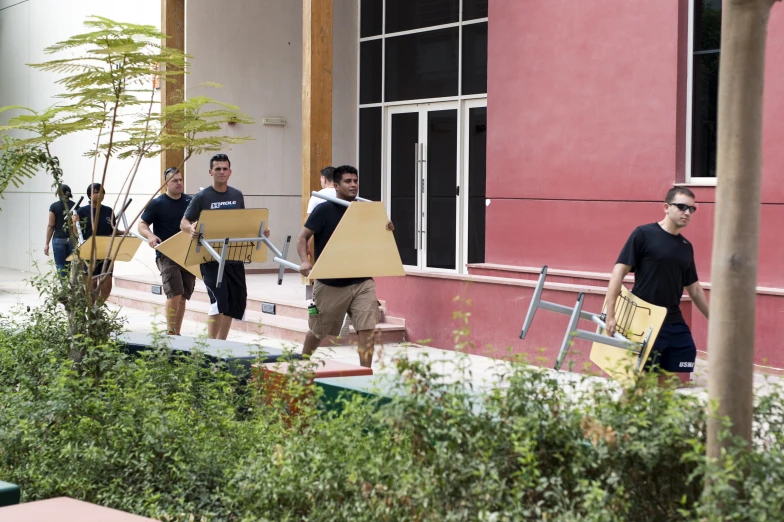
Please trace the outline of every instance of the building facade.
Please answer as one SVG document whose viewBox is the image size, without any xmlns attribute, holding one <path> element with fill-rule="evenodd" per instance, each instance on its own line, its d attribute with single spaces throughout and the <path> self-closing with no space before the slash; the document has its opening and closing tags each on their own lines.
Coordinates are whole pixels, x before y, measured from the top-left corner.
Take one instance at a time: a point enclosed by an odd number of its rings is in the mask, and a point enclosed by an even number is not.
<svg viewBox="0 0 784 522">
<path fill-rule="evenodd" d="M 580 292 L 586 293 L 585 310 L 600 311 L 616 255 L 635 226 L 661 219 L 661 198 L 674 183 L 692 188 L 700 208 L 685 234 L 695 246 L 698 273 L 709 293 L 716 176 L 716 112 L 722 0 L 660 0 L 653 2 L 618 0 L 332 0 L 332 164 L 355 163 L 360 170 L 360 195 L 386 203 L 407 277 L 377 279 L 378 293 L 391 316 L 406 318 L 408 339 L 450 349 L 465 317 L 454 312 L 469 312 L 470 352 L 492 355 L 526 354 L 533 361 L 550 366 L 566 329 L 566 317 L 540 311 L 526 340 L 519 340 L 520 329 L 541 265 L 551 268 L 544 298 L 572 306 Z M 225 86 L 212 96 L 237 105 L 257 121 L 257 125 L 226 127 L 225 132 L 252 136 L 255 140 L 226 151 L 232 159 L 232 184 L 244 191 L 249 206 L 269 208 L 275 244 L 301 227 L 303 3 L 291 0 L 186 0 L 185 49 L 193 58 L 186 86 L 189 95 L 200 92 L 200 83 L 211 80 Z M 774 5 L 768 34 L 764 114 L 762 226 L 758 278 L 756 363 L 784 369 L 784 352 L 776 341 L 784 332 L 784 273 L 777 262 L 784 253 L 777 226 L 784 218 L 784 64 L 777 59 L 784 47 L 784 10 Z M 186 169 L 186 190 L 191 193 L 208 184 L 207 158 L 193 158 Z M 686 298 L 682 304 L 700 350 L 707 350 L 707 323 Z M 23 245 L 18 256 L 1 264 L 26 269 L 37 254 Z M 151 256 L 120 268 L 127 273 L 153 271 Z M 587 364 L 587 343 L 577 340 L 570 360 Z M 55 40 L 38 37 L 25 44 L 32 53 Z M 0 54 L 15 39 L 0 25 Z M 0 103 L 19 103 L 5 95 L 7 75 L 0 76 Z M 0 234 L 13 220 L 3 203 Z M 29 6 L 46 6 L 51 0 L 25 0 Z M 5 24 L 13 7 L 0 11 L 0 23 Z M 34 232 L 43 238 L 44 216 Z"/>
<path fill-rule="evenodd" d="M 470 310 L 472 351 L 491 354 L 525 353 L 551 365 L 566 329 L 567 317 L 540 311 L 525 341 L 517 339 L 541 265 L 551 267 L 545 299 L 573 306 L 578 292 L 586 292 L 585 310 L 600 311 L 610 272 L 622 245 L 635 226 L 661 219 L 661 199 L 674 183 L 691 187 L 700 208 L 685 234 L 694 244 L 699 278 L 709 289 L 715 194 L 716 109 L 721 10 L 720 0 L 672 0 L 657 2 L 598 1 L 594 2 L 489 0 L 484 257 L 467 259 L 461 269 L 443 273 L 413 264 L 405 280 L 379 280 L 379 290 L 391 314 L 406 317 L 409 339 L 432 339 L 436 346 L 452 346 L 457 323 L 450 321 L 454 309 Z M 784 66 L 778 58 L 784 44 L 784 10 L 774 8 L 769 26 L 764 107 L 763 196 L 758 282 L 756 364 L 784 368 L 784 352 L 775 340 L 782 334 L 784 273 L 778 261 L 784 252 L 777 227 L 784 215 L 784 125 Z M 700 350 L 707 350 L 707 321 L 684 299 L 683 307 Z M 577 364 L 587 361 L 588 343 L 577 340 L 572 351 Z M 471 227 L 470 205 L 460 224 Z M 470 137 L 465 136 L 461 153 L 470 153 Z M 471 302 L 453 302 L 455 295 Z"/>
</svg>

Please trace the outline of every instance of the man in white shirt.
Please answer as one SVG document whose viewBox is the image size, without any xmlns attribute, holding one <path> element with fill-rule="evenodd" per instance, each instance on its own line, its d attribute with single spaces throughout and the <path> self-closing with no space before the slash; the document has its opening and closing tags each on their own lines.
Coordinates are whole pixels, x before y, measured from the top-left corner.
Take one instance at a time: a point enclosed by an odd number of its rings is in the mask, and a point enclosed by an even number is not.
<svg viewBox="0 0 784 522">
<path fill-rule="evenodd" d="M 321 170 L 321 184 L 322 188 L 318 193 L 333 197 L 337 197 L 336 189 L 334 187 L 333 176 L 335 168 L 332 166 L 328 166 Z M 324 199 L 311 195 L 306 212 L 306 220 L 318 205 L 326 201 Z M 312 285 L 306 282 L 306 300 L 312 299 Z M 307 253 L 310 259 L 313 257 L 312 239 L 308 244 L 308 248 Z"/>
<path fill-rule="evenodd" d="M 328 166 L 321 170 L 321 183 L 322 189 L 318 192 L 320 193 L 334 198 L 337 197 L 333 181 L 333 174 L 335 169 L 331 166 Z M 309 216 L 313 211 L 316 206 L 324 202 L 325 200 L 314 196 L 310 196 L 306 213 Z"/>
<path fill-rule="evenodd" d="M 328 166 L 321 170 L 321 184 L 322 188 L 319 193 L 336 198 L 337 194 L 333 180 L 333 176 L 335 168 L 332 166 Z M 327 200 L 311 195 L 308 203 L 306 220 L 317 206 Z M 349 332 L 349 320 L 347 314 L 341 332 L 341 337 L 347 336 Z M 306 300 L 312 299 L 312 285 L 306 283 Z M 307 253 L 310 258 L 313 254 L 310 244 Z"/>
</svg>

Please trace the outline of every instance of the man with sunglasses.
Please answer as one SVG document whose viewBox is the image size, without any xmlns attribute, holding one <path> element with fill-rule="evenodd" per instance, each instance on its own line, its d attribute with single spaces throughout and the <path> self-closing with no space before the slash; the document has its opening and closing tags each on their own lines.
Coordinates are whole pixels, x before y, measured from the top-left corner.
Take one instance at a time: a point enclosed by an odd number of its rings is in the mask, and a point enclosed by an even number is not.
<svg viewBox="0 0 784 522">
<path fill-rule="evenodd" d="M 694 193 L 684 187 L 674 187 L 668 191 L 663 205 L 664 217 L 661 221 L 637 227 L 631 234 L 621 252 L 612 273 L 608 288 L 606 316 L 607 334 L 612 336 L 616 328 L 615 305 L 624 278 L 630 271 L 635 273 L 635 281 L 631 293 L 654 305 L 666 307 L 668 312 L 646 364 L 646 369 L 659 370 L 678 374 L 682 381 L 688 380 L 688 374 L 693 372 L 696 359 L 696 347 L 689 328 L 685 322 L 679 305 L 685 288 L 697 309 L 707 318 L 709 314 L 708 300 L 698 280 L 692 244 L 681 234 L 681 230 L 688 225 L 696 210 Z M 665 384 L 666 374 L 659 374 L 659 385 Z"/>
<path fill-rule="evenodd" d="M 208 323 L 208 336 L 213 339 L 226 339 L 232 323 L 232 319 L 242 320 L 245 314 L 247 293 L 244 265 L 243 261 L 226 261 L 221 286 L 217 288 L 217 280 L 219 264 L 216 260 L 199 266 L 211 303 L 209 314 L 213 318 Z M 216 154 L 210 160 L 210 175 L 213 179 L 213 183 L 194 195 L 179 226 L 182 231 L 190 234 L 192 239 L 196 239 L 199 234 L 198 218 L 202 210 L 245 209 L 243 192 L 227 185 L 232 172 L 230 161 L 226 154 Z M 265 237 L 269 237 L 270 231 L 264 230 Z"/>
<path fill-rule="evenodd" d="M 150 247 L 154 248 L 179 232 L 182 218 L 192 198 L 184 193 L 184 185 L 182 173 L 175 167 L 170 167 L 164 173 L 166 192 L 153 200 L 145 209 L 141 216 L 138 228 L 140 234 L 147 239 Z M 166 296 L 165 308 L 168 334 L 179 336 L 186 308 L 186 301 L 190 299 L 194 291 L 196 276 L 160 252 L 156 250 L 156 263 L 161 274 L 163 291 Z"/>
</svg>

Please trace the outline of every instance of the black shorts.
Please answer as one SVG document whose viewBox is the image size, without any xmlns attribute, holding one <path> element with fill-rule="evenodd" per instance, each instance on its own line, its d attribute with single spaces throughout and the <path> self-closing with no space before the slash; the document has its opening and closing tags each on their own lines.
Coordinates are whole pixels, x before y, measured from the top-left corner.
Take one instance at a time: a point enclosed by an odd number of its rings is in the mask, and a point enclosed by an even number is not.
<svg viewBox="0 0 784 522">
<path fill-rule="evenodd" d="M 244 264 L 240 262 L 226 262 L 220 288 L 217 287 L 217 279 L 219 266 L 217 262 L 200 264 L 200 269 L 211 303 L 209 315 L 222 314 L 240 320 L 244 318 L 246 308 L 247 292 Z"/>
<path fill-rule="evenodd" d="M 660 370 L 676 373 L 693 373 L 696 359 L 696 346 L 688 326 L 683 323 L 666 323 L 662 326 L 645 366 L 645 370 L 656 372 Z"/>
</svg>

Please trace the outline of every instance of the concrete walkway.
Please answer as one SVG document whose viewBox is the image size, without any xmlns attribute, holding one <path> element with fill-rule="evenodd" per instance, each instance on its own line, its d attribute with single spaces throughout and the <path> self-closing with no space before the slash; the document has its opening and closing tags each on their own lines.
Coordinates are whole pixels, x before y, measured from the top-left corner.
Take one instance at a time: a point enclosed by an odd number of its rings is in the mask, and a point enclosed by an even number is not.
<svg viewBox="0 0 784 522">
<path fill-rule="evenodd" d="M 377 346 L 373 364 L 374 373 L 385 373 L 394 371 L 394 359 L 404 354 L 412 358 L 427 358 L 434 362 L 435 370 L 443 375 L 446 380 L 469 379 L 478 387 L 485 387 L 503 380 L 500 376 L 510 368 L 508 363 L 483 356 L 460 354 L 452 350 L 446 350 L 409 343 L 396 343 Z M 0 268 L 0 314 L 9 315 L 16 306 L 38 306 L 44 301 L 28 281 L 34 274 L 4 268 Z M 163 316 L 150 316 L 147 312 L 110 305 L 115 310 L 126 320 L 126 328 L 133 332 L 152 332 L 155 328 L 164 329 L 165 323 Z M 228 340 L 289 349 L 300 353 L 302 344 L 231 330 Z M 596 383 L 605 383 L 610 386 L 615 387 L 614 381 L 597 377 L 582 378 L 576 374 L 543 368 L 541 370 L 553 375 L 569 387 L 576 386 L 580 388 Z M 359 364 L 355 346 L 334 346 L 319 349 L 314 359 L 327 358 L 353 364 Z M 681 392 L 707 397 L 707 362 L 699 359 L 690 387 L 682 389 Z M 765 395 L 783 382 L 781 377 L 755 374 L 755 389 L 757 394 Z M 206 335 L 206 325 L 185 320 L 181 334 L 194 337 Z M 465 368 L 468 372 L 460 371 L 458 367 Z"/>
</svg>

